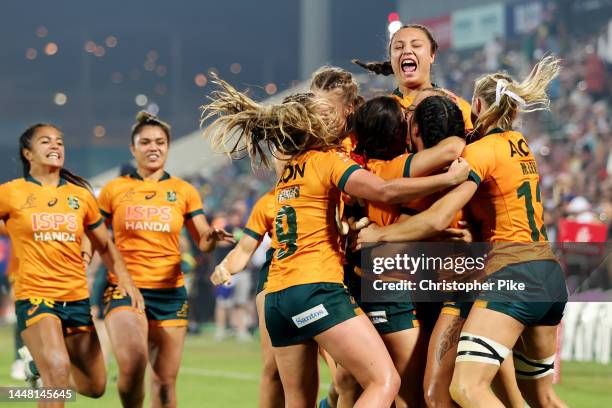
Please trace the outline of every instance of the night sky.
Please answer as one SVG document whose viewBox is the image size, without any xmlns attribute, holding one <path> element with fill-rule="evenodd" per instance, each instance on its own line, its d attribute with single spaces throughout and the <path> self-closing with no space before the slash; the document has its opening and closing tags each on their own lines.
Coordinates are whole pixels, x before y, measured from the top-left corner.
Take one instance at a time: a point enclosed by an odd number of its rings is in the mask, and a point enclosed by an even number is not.
<svg viewBox="0 0 612 408">
<path fill-rule="evenodd" d="M 171 122 L 175 138 L 197 129 L 199 115 L 198 108 L 212 88 L 208 83 L 202 87 L 210 70 L 215 69 L 221 77 L 243 89 L 248 87 L 257 99 L 267 96 L 266 91 L 284 91 L 299 77 L 299 2 L 291 0 L 156 1 L 9 1 L 3 2 L 0 23 L 0 181 L 19 176 L 19 165 L 15 161 L 18 136 L 28 125 L 39 122 L 49 122 L 59 125 L 65 134 L 67 146 L 67 166 L 88 176 L 129 159 L 129 131 L 137 110 L 157 105 L 161 118 Z M 331 4 L 332 35 L 330 64 L 351 68 L 350 58 L 374 59 L 384 57 L 387 16 L 395 7 L 395 1 L 333 0 Z"/>
</svg>

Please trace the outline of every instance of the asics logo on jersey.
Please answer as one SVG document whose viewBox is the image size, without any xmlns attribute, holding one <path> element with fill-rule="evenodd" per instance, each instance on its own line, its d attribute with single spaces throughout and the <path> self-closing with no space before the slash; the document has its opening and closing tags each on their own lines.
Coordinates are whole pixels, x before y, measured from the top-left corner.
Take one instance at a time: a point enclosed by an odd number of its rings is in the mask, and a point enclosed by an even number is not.
<svg viewBox="0 0 612 408">
<path fill-rule="evenodd" d="M 54 199 L 48 202 L 47 205 L 50 207 L 52 207 L 56 205 L 58 201 L 58 198 L 54 198 Z"/>
<path fill-rule="evenodd" d="M 156 192 L 152 192 L 152 193 L 146 195 L 143 197 L 147 200 L 149 200 L 155 197 L 156 196 Z"/>
</svg>

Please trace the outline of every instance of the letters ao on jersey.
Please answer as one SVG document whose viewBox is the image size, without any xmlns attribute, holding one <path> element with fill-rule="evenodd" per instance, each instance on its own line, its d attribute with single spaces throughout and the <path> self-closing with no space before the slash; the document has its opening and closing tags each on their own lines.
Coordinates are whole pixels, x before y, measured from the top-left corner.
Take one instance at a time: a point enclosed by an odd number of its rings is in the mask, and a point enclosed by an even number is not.
<svg viewBox="0 0 612 408">
<path fill-rule="evenodd" d="M 524 139 L 519 139 L 516 144 L 511 140 L 509 140 L 510 157 L 517 155 L 522 158 L 530 157 L 530 151 L 528 145 Z M 537 164 L 535 160 L 530 160 L 526 161 L 523 161 L 520 163 L 521 169 L 523 175 L 538 175 Z"/>
</svg>

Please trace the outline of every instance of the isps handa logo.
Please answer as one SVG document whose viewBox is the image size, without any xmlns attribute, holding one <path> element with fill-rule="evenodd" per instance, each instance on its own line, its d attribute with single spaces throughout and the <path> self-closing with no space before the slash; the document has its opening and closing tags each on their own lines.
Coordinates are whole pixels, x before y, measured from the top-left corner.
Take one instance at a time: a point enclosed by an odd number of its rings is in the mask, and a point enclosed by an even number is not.
<svg viewBox="0 0 612 408">
<path fill-rule="evenodd" d="M 77 241 L 75 232 L 78 230 L 78 220 L 76 214 L 52 213 L 43 212 L 31 214 L 31 222 L 34 241 L 49 241 L 72 242 L 76 242 Z"/>
<path fill-rule="evenodd" d="M 168 206 L 162 206 L 160 207 L 136 205 L 138 206 L 126 206 L 125 219 L 125 230 L 163 232 L 171 232 L 172 211 L 172 207 Z"/>
<path fill-rule="evenodd" d="M 68 199 L 67 197 L 69 207 L 75 210 L 79 209 L 81 207 L 77 198 L 73 196 L 68 196 Z"/>
</svg>

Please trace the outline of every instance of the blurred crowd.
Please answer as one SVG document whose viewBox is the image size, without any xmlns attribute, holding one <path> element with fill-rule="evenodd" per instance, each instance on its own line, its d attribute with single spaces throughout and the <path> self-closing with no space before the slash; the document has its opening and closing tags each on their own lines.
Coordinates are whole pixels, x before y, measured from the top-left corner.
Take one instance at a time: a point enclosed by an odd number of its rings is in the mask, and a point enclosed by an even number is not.
<svg viewBox="0 0 612 408">
<path fill-rule="evenodd" d="M 523 131 L 537 160 L 541 177 L 541 186 L 547 211 L 545 217 L 551 242 L 555 240 L 559 217 L 568 217 L 589 223 L 603 223 L 610 227 L 612 215 L 612 181 L 609 176 L 612 172 L 612 138 L 610 116 L 612 83 L 609 79 L 612 62 L 601 50 L 606 45 L 601 39 L 607 37 L 607 32 L 593 32 L 589 35 L 572 36 L 553 16 L 532 33 L 518 40 L 508 41 L 498 38 L 478 50 L 464 53 L 444 51 L 437 56 L 433 70 L 433 78 L 436 85 L 443 87 L 470 101 L 475 80 L 486 73 L 507 71 L 518 80 L 525 78 L 534 64 L 546 53 L 553 53 L 562 59 L 563 68 L 559 78 L 553 82 L 550 90 L 551 102 L 550 112 L 531 113 L 519 118 L 514 126 Z M 393 80 L 370 75 L 362 87 L 365 96 L 386 91 L 393 86 Z"/>
</svg>

